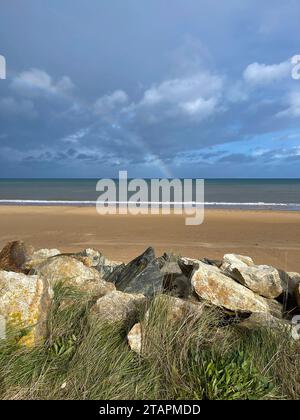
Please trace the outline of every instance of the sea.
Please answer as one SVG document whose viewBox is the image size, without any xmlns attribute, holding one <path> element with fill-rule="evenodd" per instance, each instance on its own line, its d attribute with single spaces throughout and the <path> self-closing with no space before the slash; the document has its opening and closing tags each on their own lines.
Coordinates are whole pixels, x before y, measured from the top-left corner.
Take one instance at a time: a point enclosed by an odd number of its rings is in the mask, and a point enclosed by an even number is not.
<svg viewBox="0 0 300 420">
<path fill-rule="evenodd" d="M 206 179 L 204 182 L 204 208 L 258 209 L 296 211 L 300 211 L 300 179 Z M 98 179 L 73 179 L 0 179 L 0 205 L 57 205 L 94 206 L 99 196 L 99 191 L 96 191 L 96 186 Z M 145 179 L 146 183 L 150 186 L 151 180 Z M 118 185 L 118 180 L 116 180 L 116 185 Z M 172 202 L 172 194 L 170 200 Z"/>
</svg>

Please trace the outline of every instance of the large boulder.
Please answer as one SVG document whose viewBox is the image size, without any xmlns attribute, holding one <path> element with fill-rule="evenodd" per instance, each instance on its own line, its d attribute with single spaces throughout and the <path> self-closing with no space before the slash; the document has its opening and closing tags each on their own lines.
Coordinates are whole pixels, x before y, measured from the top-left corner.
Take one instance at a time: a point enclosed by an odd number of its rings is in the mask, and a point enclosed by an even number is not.
<svg viewBox="0 0 300 420">
<path fill-rule="evenodd" d="M 208 301 L 217 306 L 226 308 L 231 311 L 246 312 L 261 312 L 266 313 L 270 312 L 269 306 L 267 304 L 264 299 L 257 295 L 249 289 L 238 283 L 236 281 L 222 273 L 217 267 L 205 264 L 198 260 L 197 266 L 192 275 L 191 282 L 195 291 L 200 298 Z"/>
<path fill-rule="evenodd" d="M 33 269 L 39 265 L 44 262 L 49 258 L 56 256 L 60 254 L 60 251 L 57 249 L 48 249 L 44 248 L 46 249 L 40 249 L 34 252 L 33 253 L 30 258 L 26 261 L 24 265 L 24 269 L 28 271 Z"/>
<path fill-rule="evenodd" d="M 163 291 L 163 275 L 160 270 L 159 260 L 155 259 L 146 266 L 144 270 L 139 273 L 139 274 L 132 278 L 128 285 L 124 288 L 122 290 L 127 293 L 141 293 L 148 297 L 152 296 Z"/>
<path fill-rule="evenodd" d="M 222 266 L 220 267 L 221 271 L 234 279 L 254 292 L 264 297 L 272 299 L 272 298 L 276 298 L 282 294 L 284 290 L 278 270 L 273 267 L 265 265 L 255 265 L 253 261 L 250 257 L 233 254 L 224 255 Z"/>
<path fill-rule="evenodd" d="M 48 311 L 50 306 L 53 295 L 52 289 L 47 279 L 36 276 L 27 276 L 20 273 L 0 271 L 0 314 L 5 320 L 6 327 L 12 325 L 25 331 L 20 342 L 25 345 L 30 346 L 41 343 L 45 339 L 47 331 L 46 324 Z"/>
<path fill-rule="evenodd" d="M 114 282 L 118 290 L 128 293 L 142 293 L 147 296 L 151 296 L 162 291 L 163 289 L 163 274 L 160 270 L 165 261 L 163 258 L 156 258 L 153 248 L 149 247 L 145 252 L 124 266 L 123 265 L 116 267 L 114 271 L 106 279 Z"/>
<path fill-rule="evenodd" d="M 91 316 L 102 321 L 109 322 L 122 322 L 127 321 L 133 319 L 137 316 L 138 312 L 140 306 L 146 302 L 146 297 L 141 294 L 131 294 L 125 293 L 118 291 L 112 291 L 111 293 L 107 294 L 99 299 L 97 301 L 94 305 L 91 310 Z"/>
<path fill-rule="evenodd" d="M 165 291 L 177 297 L 188 298 L 191 293 L 190 281 L 183 273 L 178 264 L 178 257 L 166 254 L 156 259 L 153 248 L 148 248 L 144 253 L 132 261 L 124 267 L 120 267 L 115 270 L 110 278 L 115 276 L 115 282 L 117 289 L 129 293 L 142 293 L 149 298 L 154 295 Z"/>
<path fill-rule="evenodd" d="M 33 247 L 27 245 L 22 241 L 12 241 L 7 243 L 0 253 L 0 270 L 19 272 L 24 272 L 24 265 L 28 259 L 30 259 L 34 251 Z"/>
<path fill-rule="evenodd" d="M 118 290 L 122 290 L 123 291 L 127 288 L 134 278 L 136 278 L 155 258 L 155 254 L 153 248 L 149 246 L 145 252 L 130 262 L 124 267 L 119 271 L 116 274 L 113 280 Z"/>
<path fill-rule="evenodd" d="M 55 257 L 47 259 L 47 260 L 35 268 L 34 273 L 46 279 L 52 284 L 62 281 L 61 282 L 81 288 L 85 291 L 101 296 L 114 290 L 115 290 L 115 286 L 111 283 L 104 281 L 101 277 L 99 272 L 95 269 L 87 266 L 77 259 L 72 257 L 59 255 Z"/>
</svg>

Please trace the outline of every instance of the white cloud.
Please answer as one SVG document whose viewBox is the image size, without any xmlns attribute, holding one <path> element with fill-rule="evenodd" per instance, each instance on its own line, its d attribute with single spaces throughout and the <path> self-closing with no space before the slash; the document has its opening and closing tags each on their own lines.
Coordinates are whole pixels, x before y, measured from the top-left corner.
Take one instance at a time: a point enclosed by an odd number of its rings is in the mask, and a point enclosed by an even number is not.
<svg viewBox="0 0 300 420">
<path fill-rule="evenodd" d="M 83 138 L 89 133 L 90 129 L 90 128 L 87 127 L 79 130 L 72 134 L 63 138 L 62 140 L 63 142 L 76 144 L 80 141 L 79 140 Z"/>
<path fill-rule="evenodd" d="M 117 90 L 113 92 L 113 93 L 105 95 L 101 97 L 95 102 L 94 107 L 95 113 L 100 115 L 105 114 L 107 114 L 125 105 L 128 101 L 128 97 L 126 93 L 122 90 Z"/>
<path fill-rule="evenodd" d="M 65 94 L 69 92 L 74 86 L 71 80 L 68 76 L 64 76 L 59 80 L 55 83 L 50 75 L 46 72 L 39 69 L 33 68 L 29 70 L 21 73 L 12 80 L 11 87 L 18 93 L 30 96 L 35 96 L 42 93 L 51 94 Z"/>
<path fill-rule="evenodd" d="M 156 84 L 144 92 L 144 94 L 140 102 L 131 107 L 131 111 L 145 114 L 147 121 L 151 123 L 167 117 L 187 116 L 199 120 L 204 119 L 216 111 L 222 93 L 223 85 L 223 79 L 219 76 L 213 75 L 206 72 L 200 72 L 189 77 L 185 77 L 166 80 L 159 84 Z"/>
<path fill-rule="evenodd" d="M 249 65 L 247 67 L 244 71 L 243 76 L 245 81 L 250 84 L 255 85 L 267 84 L 270 83 L 275 82 L 289 76 L 291 72 L 291 63 L 287 61 L 277 64 L 267 65 L 262 63 L 262 64 L 256 62 Z"/>
<path fill-rule="evenodd" d="M 217 103 L 217 102 L 216 98 L 210 98 L 206 100 L 200 97 L 201 98 L 196 99 L 196 100 L 183 103 L 180 105 L 183 111 L 184 112 L 188 115 L 193 116 L 200 116 L 200 114 L 202 118 L 204 118 L 208 116 L 215 110 Z"/>
</svg>

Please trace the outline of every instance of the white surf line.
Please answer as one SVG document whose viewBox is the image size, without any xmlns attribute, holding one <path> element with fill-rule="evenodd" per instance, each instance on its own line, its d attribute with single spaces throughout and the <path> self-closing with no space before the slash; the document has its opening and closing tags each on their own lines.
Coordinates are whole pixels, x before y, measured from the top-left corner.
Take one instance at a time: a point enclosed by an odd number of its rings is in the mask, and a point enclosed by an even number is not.
<svg viewBox="0 0 300 420">
<path fill-rule="evenodd" d="M 185 205 L 218 206 L 265 206 L 300 207 L 300 203 L 278 203 L 256 202 L 214 202 L 178 201 L 99 201 L 83 200 L 79 201 L 73 200 L 45 200 L 9 199 L 0 199 L 0 203 L 15 204 L 79 204 L 77 205 L 84 204 L 125 204 L 134 205 L 138 204 L 153 205 Z"/>
</svg>

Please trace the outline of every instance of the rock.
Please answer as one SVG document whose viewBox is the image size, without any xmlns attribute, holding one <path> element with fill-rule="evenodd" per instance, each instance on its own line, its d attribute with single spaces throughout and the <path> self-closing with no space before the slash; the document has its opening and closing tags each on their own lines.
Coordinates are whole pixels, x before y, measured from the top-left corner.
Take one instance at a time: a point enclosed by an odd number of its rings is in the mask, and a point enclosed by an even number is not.
<svg viewBox="0 0 300 420">
<path fill-rule="evenodd" d="M 116 261 L 112 261 L 106 258 L 104 258 L 95 268 L 99 271 L 103 279 L 110 281 L 114 278 L 113 277 L 118 275 L 125 266 L 126 265 L 122 262 Z"/>
<path fill-rule="evenodd" d="M 232 254 L 226 254 L 223 259 L 223 263 L 220 268 L 222 272 L 231 277 L 254 292 L 266 298 L 275 298 L 279 296 L 283 293 L 283 288 L 281 279 L 278 270 L 272 267 L 264 265 L 254 265 L 253 260 L 249 257 Z"/>
<path fill-rule="evenodd" d="M 115 261 L 111 261 L 104 256 L 103 254 L 96 250 L 91 248 L 88 248 L 84 250 L 76 253 L 64 253 L 59 256 L 65 256 L 72 257 L 82 262 L 86 266 L 91 268 L 95 268 L 100 274 L 101 278 L 105 280 L 108 279 L 115 269 L 121 266 L 125 267 L 124 263 Z"/>
<path fill-rule="evenodd" d="M 87 267 L 80 261 L 75 258 L 67 256 L 57 256 L 52 258 L 48 259 L 39 265 L 35 269 L 35 273 L 47 278 L 52 283 L 59 281 L 67 281 L 73 284 L 81 284 L 88 280 L 100 280 L 100 275 L 95 269 Z"/>
<path fill-rule="evenodd" d="M 104 259 L 103 255 L 98 251 L 94 249 L 90 248 L 88 248 L 80 252 L 70 255 L 74 257 L 75 258 L 77 258 L 82 262 L 88 267 L 97 267 L 100 263 L 102 259 Z"/>
<path fill-rule="evenodd" d="M 189 258 L 185 257 L 182 257 L 178 259 L 178 263 L 180 268 L 182 272 L 186 277 L 190 279 L 193 272 L 195 268 L 197 268 L 199 265 L 199 260 Z"/>
<path fill-rule="evenodd" d="M 289 293 L 292 295 L 295 293 L 295 290 L 300 283 L 300 274 L 296 272 L 289 272 L 285 273 L 288 275 L 287 285 Z"/>
<path fill-rule="evenodd" d="M 125 293 L 118 291 L 114 291 L 97 300 L 97 301 L 91 310 L 91 315 L 102 321 L 113 322 L 120 322 L 127 321 L 136 317 L 138 312 L 138 307 L 146 302 L 145 296 L 141 294 L 131 294 Z"/>
<path fill-rule="evenodd" d="M 238 266 L 240 265 L 245 266 L 243 265 L 249 266 L 253 266 L 255 265 L 251 257 L 235 254 L 225 254 L 223 258 L 222 264 L 225 263 L 235 266 L 235 265 Z"/>
<path fill-rule="evenodd" d="M 201 316 L 205 308 L 205 304 L 199 302 L 195 303 L 174 297 L 166 295 L 158 295 L 153 302 L 154 306 L 159 305 L 166 309 L 166 320 L 167 324 L 171 324 L 177 321 L 183 320 L 190 316 L 194 318 Z M 129 332 L 127 337 L 129 346 L 132 350 L 141 355 L 142 346 L 144 339 L 143 328 L 141 323 L 136 323 Z M 144 321 L 145 325 L 144 327 L 147 331 L 147 325 L 150 315 L 149 309 L 146 311 Z"/>
<path fill-rule="evenodd" d="M 141 354 L 142 348 L 142 328 L 140 323 L 136 323 L 131 329 L 128 334 L 127 336 L 128 344 L 131 350 L 138 354 Z"/>
<path fill-rule="evenodd" d="M 123 290 L 127 293 L 141 293 L 148 297 L 152 296 L 163 291 L 163 275 L 160 270 L 159 262 L 155 259 L 149 263 L 144 270 L 140 272 L 137 276 L 132 278 L 128 285 Z"/>
<path fill-rule="evenodd" d="M 261 312 L 268 313 L 270 310 L 264 299 L 256 295 L 249 289 L 238 283 L 224 274 L 216 267 L 205 264 L 199 261 L 198 263 L 198 267 L 194 270 L 191 281 L 193 288 L 199 297 L 208 301 L 217 306 L 226 308 L 232 311 L 249 312 Z"/>
<path fill-rule="evenodd" d="M 56 256 L 60 254 L 60 251 L 57 249 L 41 249 L 39 250 L 34 252 L 29 259 L 25 262 L 24 266 L 25 270 L 31 270 L 42 263 L 49 258 Z"/>
<path fill-rule="evenodd" d="M 136 275 L 136 271 L 133 270 L 132 277 L 129 282 L 117 282 L 117 288 L 128 293 L 143 293 L 145 296 L 150 297 L 156 294 L 166 291 L 175 296 L 187 298 L 191 295 L 191 289 L 190 282 L 186 276 L 182 272 L 177 262 L 177 258 L 173 256 L 168 256 L 169 260 L 166 261 L 165 257 L 153 258 L 154 254 L 150 253 L 152 260 L 148 261 L 144 269 Z M 132 268 L 136 268 L 134 264 Z"/>
<path fill-rule="evenodd" d="M 111 283 L 109 283 L 101 279 L 100 273 L 95 269 L 87 266 L 77 259 L 72 257 L 59 255 L 48 259 L 35 268 L 34 273 L 47 279 L 50 283 L 52 285 L 57 282 L 62 281 L 68 284 L 82 288 L 85 291 L 101 296 L 114 290 L 115 290 L 115 286 Z"/>
<path fill-rule="evenodd" d="M 156 258 L 154 252 L 153 248 L 150 247 L 142 254 L 126 265 L 117 266 L 110 275 L 106 277 L 107 280 L 115 283 L 117 289 L 129 293 L 143 293 L 144 295 L 151 296 L 155 293 L 162 291 L 163 285 L 163 276 L 160 269 L 162 263 L 161 259 Z"/>
<path fill-rule="evenodd" d="M 40 343 L 45 339 L 47 330 L 46 325 L 47 316 L 53 295 L 53 292 L 47 280 L 36 276 L 27 276 L 20 273 L 0 271 L 0 313 L 6 321 L 6 325 L 12 324 L 23 329 L 28 329 L 28 332 L 21 338 L 20 343 L 28 346 L 32 346 Z"/>
<path fill-rule="evenodd" d="M 119 263 L 121 264 L 116 263 L 116 265 L 110 265 L 110 261 L 108 264 L 104 265 L 100 268 L 101 267 L 97 267 L 97 269 L 101 274 L 106 281 L 111 282 L 115 284 L 117 280 L 121 274 L 126 265 L 123 263 Z"/>
<path fill-rule="evenodd" d="M 145 252 L 130 262 L 122 269 L 118 273 L 115 277 L 115 284 L 118 290 L 125 290 L 129 286 L 130 282 L 138 276 L 148 265 L 151 262 L 155 259 L 155 254 L 153 248 L 149 246 Z"/>
<path fill-rule="evenodd" d="M 199 260 L 206 264 L 215 266 L 219 268 L 220 268 L 223 262 L 222 260 L 218 260 L 206 258 L 202 258 L 204 259 Z"/>
<path fill-rule="evenodd" d="M 23 267 L 26 262 L 32 255 L 34 250 L 32 246 L 28 246 L 22 241 L 13 241 L 8 243 L 1 251 L 0 254 L 0 270 L 19 272 L 23 272 L 24 268 Z"/>
<path fill-rule="evenodd" d="M 237 325 L 240 327 L 246 328 L 251 330 L 254 329 L 260 329 L 264 328 L 273 329 L 287 330 L 291 329 L 291 326 L 289 322 L 285 320 L 279 319 L 275 317 L 270 314 L 264 313 L 252 313 L 249 317 L 245 319 Z"/>
</svg>

